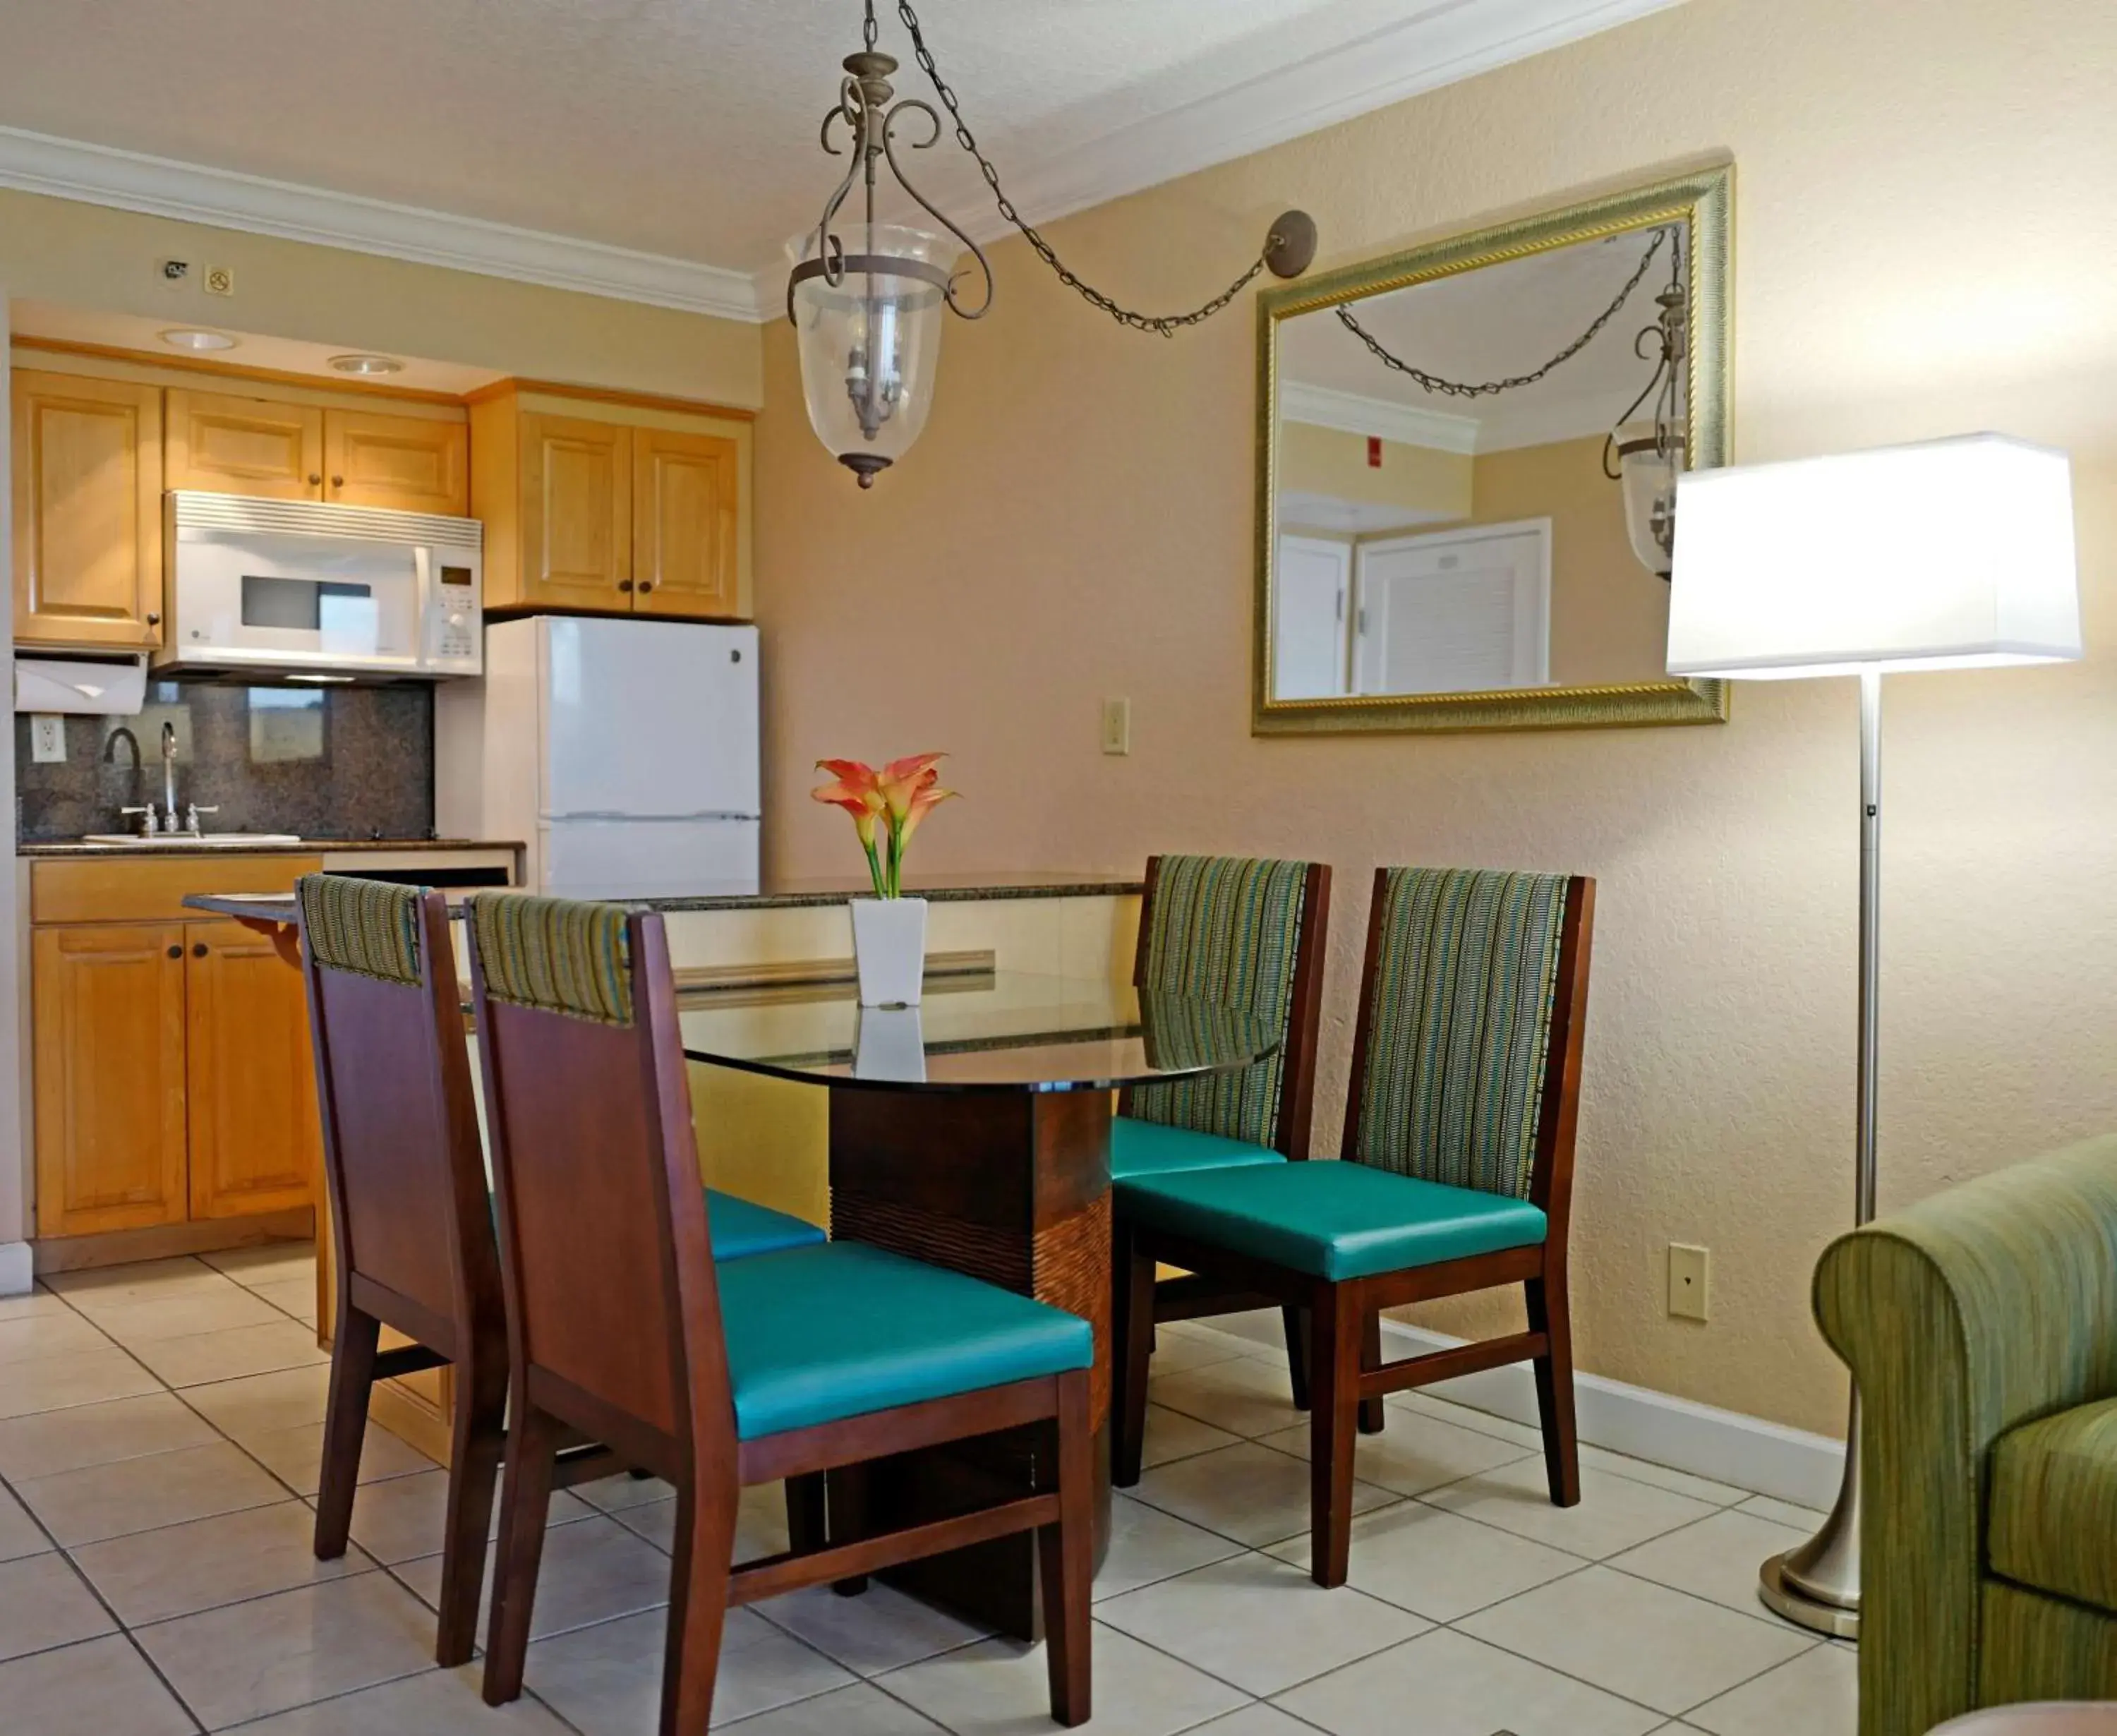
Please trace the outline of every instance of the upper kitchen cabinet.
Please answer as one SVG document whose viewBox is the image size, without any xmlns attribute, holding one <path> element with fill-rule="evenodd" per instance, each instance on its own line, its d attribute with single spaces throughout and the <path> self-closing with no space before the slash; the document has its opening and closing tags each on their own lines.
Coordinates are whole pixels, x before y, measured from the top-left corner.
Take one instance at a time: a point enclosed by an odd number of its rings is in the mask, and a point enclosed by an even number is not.
<svg viewBox="0 0 2117 1736">
<path fill-rule="evenodd" d="M 751 429 L 746 414 L 509 382 L 478 395 L 471 405 L 472 512 L 485 524 L 485 606 L 488 612 L 644 614 L 693 619 L 742 619 L 749 614 Z"/>
<path fill-rule="evenodd" d="M 324 482 L 324 410 L 311 404 L 185 390 L 167 392 L 168 429 L 164 463 L 166 487 L 285 500 L 321 500 Z"/>
<path fill-rule="evenodd" d="M 464 516 L 468 511 L 468 429 L 464 422 L 362 411 L 326 409 L 324 422 L 325 499 L 335 503 L 450 516 Z"/>
<path fill-rule="evenodd" d="M 740 513 L 740 464 L 736 441 L 722 436 L 643 428 L 633 432 L 633 566 L 635 612 L 684 616 L 730 616 L 740 612 L 736 550 Z"/>
<path fill-rule="evenodd" d="M 242 396 L 174 388 L 168 392 L 168 429 L 164 472 L 167 488 L 298 501 L 316 501 L 454 516 L 464 515 L 468 507 L 467 428 L 461 421 L 330 407 L 267 396 Z"/>
<path fill-rule="evenodd" d="M 12 398 L 15 637 L 18 642 L 150 649 L 161 643 L 163 394 L 158 386 L 19 369 L 13 373 Z"/>
</svg>

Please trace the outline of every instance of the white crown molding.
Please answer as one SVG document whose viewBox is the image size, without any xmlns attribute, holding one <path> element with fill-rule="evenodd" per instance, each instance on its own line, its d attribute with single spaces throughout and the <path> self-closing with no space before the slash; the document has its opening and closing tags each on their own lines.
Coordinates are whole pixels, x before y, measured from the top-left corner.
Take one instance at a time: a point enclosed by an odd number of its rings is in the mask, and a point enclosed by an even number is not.
<svg viewBox="0 0 2117 1736">
<path fill-rule="evenodd" d="M 1479 423 L 1478 450 L 1486 453 L 1547 445 L 1607 434 L 1614 425 L 1614 413 L 1623 407 L 1624 399 L 1608 390 L 1596 394 L 1578 394 L 1539 402 L 1533 399 L 1509 406 L 1505 400 Z"/>
<path fill-rule="evenodd" d="M 1017 206 L 1035 223 L 1045 223 L 1267 148 L 1681 3 L 1683 0 L 1425 0 L 1411 16 L 1292 64 L 1119 128 L 1066 151 L 1058 160 L 1008 176 L 1006 163 L 999 165 Z M 981 208 L 965 226 L 981 242 L 1012 232 L 998 213 Z M 1300 188 L 1288 187 L 1289 202 L 1299 200 Z"/>
<path fill-rule="evenodd" d="M 696 262 L 0 127 L 0 187 L 631 302 L 755 323 L 764 316 L 749 275 Z"/>
<path fill-rule="evenodd" d="M 1278 404 L 1282 419 L 1460 455 L 1471 455 L 1479 449 L 1480 425 L 1478 419 L 1297 381 L 1282 381 L 1278 390 Z"/>
</svg>

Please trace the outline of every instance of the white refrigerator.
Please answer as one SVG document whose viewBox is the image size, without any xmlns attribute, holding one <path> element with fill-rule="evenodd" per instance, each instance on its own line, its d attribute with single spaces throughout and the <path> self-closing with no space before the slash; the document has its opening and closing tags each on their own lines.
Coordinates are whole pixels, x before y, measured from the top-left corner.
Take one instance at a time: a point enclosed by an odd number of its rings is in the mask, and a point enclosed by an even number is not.
<svg viewBox="0 0 2117 1736">
<path fill-rule="evenodd" d="M 757 891 L 760 829 L 759 636 L 756 628 L 634 620 L 546 616 L 487 625 L 483 680 L 443 683 L 436 694 L 436 824 L 443 833 L 523 842 L 528 847 L 525 885 L 556 896 L 624 899 Z"/>
</svg>

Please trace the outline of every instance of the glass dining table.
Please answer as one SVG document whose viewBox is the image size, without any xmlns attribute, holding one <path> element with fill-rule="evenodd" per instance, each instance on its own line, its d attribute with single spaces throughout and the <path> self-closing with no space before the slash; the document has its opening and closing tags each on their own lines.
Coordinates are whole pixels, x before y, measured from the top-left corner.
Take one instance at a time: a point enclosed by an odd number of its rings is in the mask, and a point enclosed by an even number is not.
<svg viewBox="0 0 2117 1736">
<path fill-rule="evenodd" d="M 1118 1091 L 1239 1071 L 1271 1057 L 1279 1037 L 1271 1026 L 1211 1002 L 1146 993 L 1114 981 L 1004 969 L 929 975 L 921 1007 L 860 1008 L 850 981 L 686 987 L 678 974 L 682 1044 L 690 1060 L 828 1090 L 829 1232 L 969 1274 L 1082 1315 L 1095 1332 L 1091 1405 L 1100 1439 L 1099 1558 L 1107 1532 L 1111 1281 L 1110 1138 Z M 874 1465 L 857 1495 L 863 1510 L 833 1521 L 893 1527 L 939 1516 L 1038 1475 L 1034 1442 L 1003 1436 Z M 1039 1630 L 1033 1540 L 1024 1533 L 892 1572 L 891 1579 L 1003 1632 L 1033 1638 Z M 187 902 L 271 931 L 293 960 L 292 898 L 199 896 Z"/>
</svg>

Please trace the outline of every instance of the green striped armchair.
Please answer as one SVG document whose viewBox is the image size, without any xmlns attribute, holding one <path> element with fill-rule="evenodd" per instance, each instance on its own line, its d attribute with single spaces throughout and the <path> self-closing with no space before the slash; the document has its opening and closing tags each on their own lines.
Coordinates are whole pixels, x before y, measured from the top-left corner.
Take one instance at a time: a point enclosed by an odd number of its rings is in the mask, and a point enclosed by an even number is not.
<svg viewBox="0 0 2117 1736">
<path fill-rule="evenodd" d="M 1914 1736 L 1970 1710 L 2027 1700 L 2117 1698 L 2117 1138 L 2104 1138 L 1954 1188 L 1843 1237 L 1825 1251 L 1815 1275 L 1814 1308 L 1825 1337 L 1848 1364 L 1863 1396 L 1860 1736 Z"/>
</svg>

